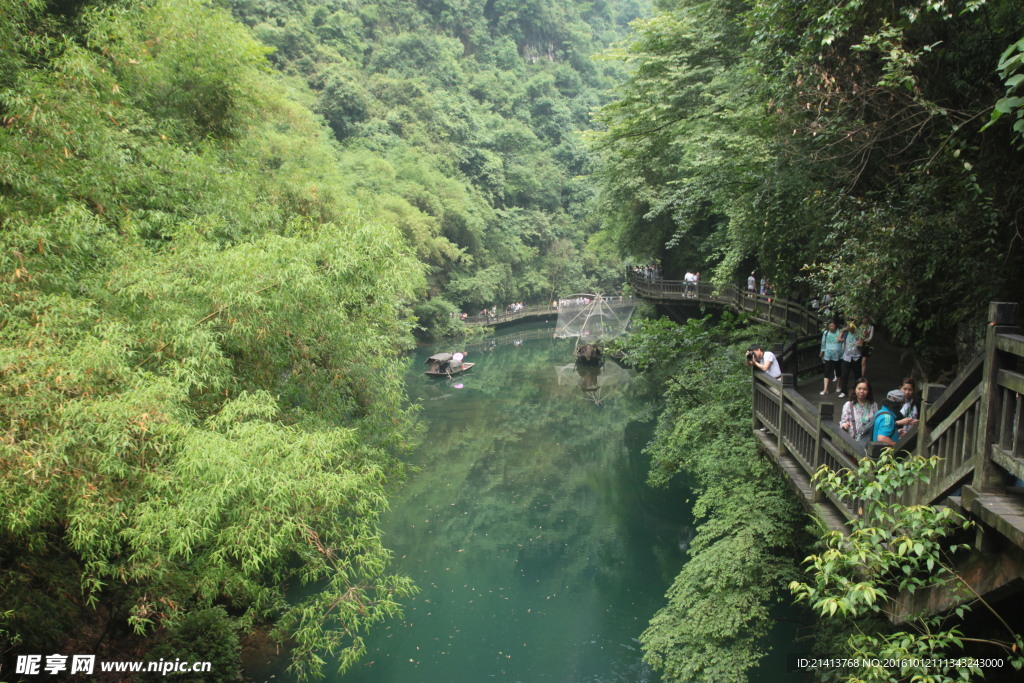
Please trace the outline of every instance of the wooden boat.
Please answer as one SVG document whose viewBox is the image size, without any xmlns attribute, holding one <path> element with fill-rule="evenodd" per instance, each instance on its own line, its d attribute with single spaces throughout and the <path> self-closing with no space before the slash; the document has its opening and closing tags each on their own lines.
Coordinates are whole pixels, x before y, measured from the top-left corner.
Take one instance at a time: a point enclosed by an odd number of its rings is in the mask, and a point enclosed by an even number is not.
<svg viewBox="0 0 1024 683">
<path fill-rule="evenodd" d="M 583 344 L 576 348 L 576 363 L 582 365 L 599 366 L 604 364 L 604 353 L 599 344 Z"/>
<path fill-rule="evenodd" d="M 439 353 L 428 358 L 425 363 L 429 366 L 425 374 L 432 377 L 450 377 L 454 375 L 460 374 L 472 368 L 476 364 L 471 362 L 457 362 L 453 361 L 451 353 Z"/>
</svg>

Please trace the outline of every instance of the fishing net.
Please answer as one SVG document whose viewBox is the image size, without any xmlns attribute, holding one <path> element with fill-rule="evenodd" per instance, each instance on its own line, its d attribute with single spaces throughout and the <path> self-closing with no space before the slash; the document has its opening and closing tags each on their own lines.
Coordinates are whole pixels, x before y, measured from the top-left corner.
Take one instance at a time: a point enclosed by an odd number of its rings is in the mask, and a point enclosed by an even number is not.
<svg viewBox="0 0 1024 683">
<path fill-rule="evenodd" d="M 582 294 L 559 300 L 558 315 L 555 336 L 560 338 L 579 337 L 581 343 L 592 342 L 614 338 L 622 334 L 628 325 L 636 303 L 635 298 L 611 297 L 603 297 L 599 295 Z"/>
</svg>

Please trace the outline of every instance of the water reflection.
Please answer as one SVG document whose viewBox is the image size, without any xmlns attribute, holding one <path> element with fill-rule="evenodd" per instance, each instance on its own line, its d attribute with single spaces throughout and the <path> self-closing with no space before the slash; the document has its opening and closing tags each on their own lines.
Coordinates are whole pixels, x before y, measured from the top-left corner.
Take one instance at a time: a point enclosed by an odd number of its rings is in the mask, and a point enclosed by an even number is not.
<svg viewBox="0 0 1024 683">
<path fill-rule="evenodd" d="M 469 351 L 477 366 L 453 381 L 426 379 L 421 373 L 423 360 L 436 349 L 425 350 L 413 361 L 408 381 L 411 396 L 422 403 L 426 440 L 412 462 L 420 469 L 394 499 L 392 511 L 385 519 L 385 544 L 396 552 L 396 568 L 412 577 L 422 590 L 407 606 L 405 616 L 369 639 L 369 655 L 341 681 L 476 681 L 488 678 L 529 681 L 658 681 L 643 663 L 637 638 L 663 601 L 662 595 L 681 565 L 692 522 L 680 492 L 653 491 L 644 485 L 645 456 L 640 452 L 650 435 L 649 426 L 629 421 L 639 398 L 627 372 L 613 363 L 581 375 L 572 362 L 573 342 L 521 329 L 518 344 L 479 344 Z"/>
<path fill-rule="evenodd" d="M 614 398 L 627 388 L 631 378 L 629 371 L 612 362 L 607 362 L 602 365 L 591 365 L 576 362 L 557 366 L 556 371 L 558 387 L 568 390 L 563 393 L 570 397 L 580 398 L 599 406 Z"/>
</svg>

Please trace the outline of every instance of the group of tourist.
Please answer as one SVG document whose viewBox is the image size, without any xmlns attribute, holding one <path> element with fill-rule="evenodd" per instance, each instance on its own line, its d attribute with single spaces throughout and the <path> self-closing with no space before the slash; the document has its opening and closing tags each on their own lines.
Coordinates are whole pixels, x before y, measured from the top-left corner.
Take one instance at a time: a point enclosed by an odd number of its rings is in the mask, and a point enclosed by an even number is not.
<svg viewBox="0 0 1024 683">
<path fill-rule="evenodd" d="M 849 392 L 849 400 L 843 405 L 839 426 L 857 440 L 868 440 L 893 445 L 918 421 L 919 407 L 916 396 L 916 384 L 912 377 L 905 377 L 899 387 L 889 392 L 880 407 L 876 402 L 871 384 L 867 378 L 868 359 L 871 354 L 874 327 L 868 319 L 850 320 L 841 330 L 833 318 L 822 333 L 819 353 L 824 365 L 824 372 L 822 396 L 828 396 L 830 384 L 834 382 L 838 398 L 846 398 Z"/>
<path fill-rule="evenodd" d="M 746 286 L 746 291 L 748 296 L 754 296 L 759 294 L 768 298 L 770 303 L 775 297 L 775 285 L 768 280 L 763 274 L 759 280 L 756 276 L 756 272 L 752 271 L 747 279 Z"/>
<path fill-rule="evenodd" d="M 696 297 L 699 290 L 700 276 L 700 272 L 698 271 L 694 272 L 687 270 L 684 276 L 684 281 L 685 295 L 689 298 Z"/>
<path fill-rule="evenodd" d="M 495 320 L 498 316 L 498 310 L 496 304 L 488 308 L 484 308 L 476 314 L 478 319 L 489 320 Z M 521 311 L 526 305 L 522 302 L 514 302 L 506 306 L 503 313 L 507 315 Z M 463 320 L 467 320 L 469 316 L 463 312 L 458 316 Z"/>
<path fill-rule="evenodd" d="M 650 264 L 652 265 L 641 266 L 637 265 L 632 267 L 633 273 L 637 276 L 649 280 L 661 280 L 661 268 L 660 264 Z"/>
<path fill-rule="evenodd" d="M 868 319 L 848 321 L 841 329 L 833 318 L 822 333 L 819 353 L 824 365 L 824 374 L 822 396 L 827 396 L 834 382 L 837 398 L 850 398 L 843 405 L 839 422 L 840 427 L 856 440 L 878 442 L 892 446 L 919 421 L 919 405 L 915 380 L 910 377 L 904 378 L 898 387 L 888 392 L 880 405 L 876 402 L 871 384 L 868 378 L 868 358 L 871 354 L 874 328 Z M 781 378 L 782 372 L 776 355 L 754 344 L 748 350 L 746 356 L 747 364 L 775 379 Z"/>
<path fill-rule="evenodd" d="M 915 380 L 907 376 L 901 383 L 900 387 L 889 391 L 880 407 L 875 401 L 871 385 L 867 377 L 857 380 L 852 398 L 843 407 L 840 419 L 840 427 L 851 435 L 854 439 L 893 445 L 913 426 L 919 422 L 919 406 Z"/>
<path fill-rule="evenodd" d="M 866 317 L 860 321 L 851 320 L 840 330 L 835 319 L 830 319 L 821 337 L 820 353 L 825 369 L 821 395 L 826 396 L 829 392 L 830 385 L 833 381 L 839 398 L 845 398 L 851 377 L 867 377 L 868 358 L 871 354 L 874 327 Z"/>
</svg>

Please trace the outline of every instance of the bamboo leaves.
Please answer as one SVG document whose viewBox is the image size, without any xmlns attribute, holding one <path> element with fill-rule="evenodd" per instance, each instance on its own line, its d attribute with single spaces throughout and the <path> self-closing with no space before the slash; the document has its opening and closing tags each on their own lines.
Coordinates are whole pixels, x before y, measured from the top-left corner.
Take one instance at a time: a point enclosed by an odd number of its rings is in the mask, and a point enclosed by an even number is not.
<svg viewBox="0 0 1024 683">
<path fill-rule="evenodd" d="M 262 625 L 303 644 L 294 669 L 302 677 L 318 670 L 327 652 L 350 664 L 363 648 L 358 634 L 398 610 L 398 600 L 412 589 L 407 579 L 391 576 L 376 524 L 412 433 L 395 355 L 410 340 L 407 306 L 423 285 L 422 271 L 395 229 L 351 216 L 337 200 L 343 189 L 326 169 L 338 158 L 313 118 L 267 75 L 259 47 L 222 13 L 188 0 L 163 0 L 131 7 L 83 9 L 77 41 L 55 35 L 42 55 L 25 40 L 11 42 L 27 65 L 15 80 L 1 77 L 5 124 L 0 129 L 0 198 L 5 214 L 0 240 L 0 528 L 4 547 L 2 635 L 35 650 L 57 647 L 85 621 L 100 620 L 126 643 L 135 635 L 161 634 L 216 606 L 229 607 L 226 629 Z M 50 34 L 42 3 L 0 14 L 0 33 Z M 323 587 L 323 594 L 289 602 L 286 591 L 302 583 Z M 272 171 L 272 159 L 283 150 L 301 150 Z"/>
</svg>

